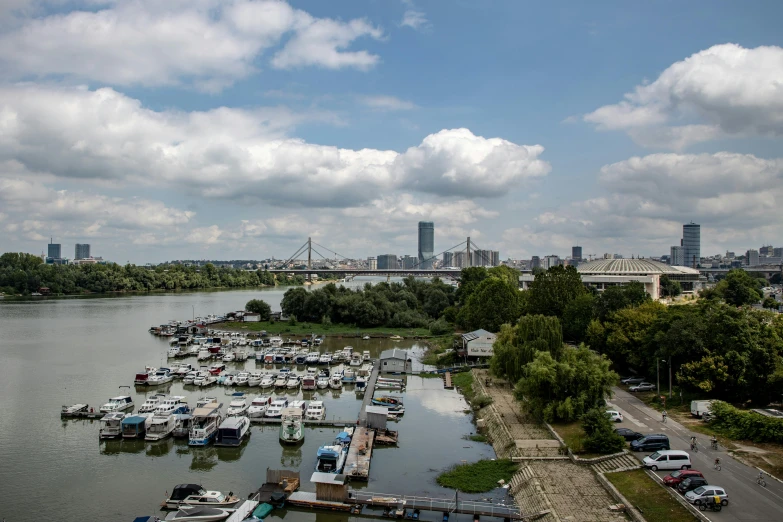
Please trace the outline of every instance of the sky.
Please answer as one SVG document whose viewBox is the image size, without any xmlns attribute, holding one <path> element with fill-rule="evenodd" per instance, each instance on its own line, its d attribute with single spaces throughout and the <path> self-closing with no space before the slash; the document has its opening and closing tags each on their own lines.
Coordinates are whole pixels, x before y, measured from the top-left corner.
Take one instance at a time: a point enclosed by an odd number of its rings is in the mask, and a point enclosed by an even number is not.
<svg viewBox="0 0 783 522">
<path fill-rule="evenodd" d="M 783 30 L 782 1 L 537 2 L 442 0 L 289 1 L 257 0 L 5 0 L 0 3 L 0 251 L 42 253 L 51 237 L 72 258 L 75 243 L 91 243 L 93 255 L 119 262 L 143 263 L 177 259 L 288 259 L 310 236 L 325 256 L 367 257 L 385 253 L 417 254 L 417 221 L 434 221 L 436 254 L 470 238 L 475 248 L 499 250 L 502 259 L 570 253 L 571 245 L 582 245 L 584 255 L 661 256 L 680 241 L 683 223 L 700 223 L 703 255 L 783 244 L 780 204 L 783 200 Z"/>
</svg>

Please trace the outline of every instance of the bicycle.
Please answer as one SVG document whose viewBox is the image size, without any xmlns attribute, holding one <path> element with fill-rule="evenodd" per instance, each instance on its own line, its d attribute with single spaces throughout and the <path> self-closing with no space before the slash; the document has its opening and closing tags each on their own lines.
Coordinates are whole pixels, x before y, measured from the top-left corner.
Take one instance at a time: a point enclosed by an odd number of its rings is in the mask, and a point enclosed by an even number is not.
<svg viewBox="0 0 783 522">
<path fill-rule="evenodd" d="M 667 419 L 667 415 L 665 411 L 662 414 L 662 423 L 666 423 Z"/>
<path fill-rule="evenodd" d="M 716 458 L 714 462 L 714 469 L 718 471 L 721 471 L 720 459 L 718 458 Z"/>
<path fill-rule="evenodd" d="M 691 438 L 690 447 L 691 451 L 696 452 L 697 454 L 698 450 L 696 439 L 697 438 L 693 437 Z"/>
<path fill-rule="evenodd" d="M 765 487 L 767 486 L 766 482 L 763 477 L 763 473 L 760 473 L 758 477 L 756 482 L 763 487 Z"/>
<path fill-rule="evenodd" d="M 719 449 L 719 445 L 717 440 L 712 440 L 711 443 L 711 449 L 716 451 Z"/>
</svg>

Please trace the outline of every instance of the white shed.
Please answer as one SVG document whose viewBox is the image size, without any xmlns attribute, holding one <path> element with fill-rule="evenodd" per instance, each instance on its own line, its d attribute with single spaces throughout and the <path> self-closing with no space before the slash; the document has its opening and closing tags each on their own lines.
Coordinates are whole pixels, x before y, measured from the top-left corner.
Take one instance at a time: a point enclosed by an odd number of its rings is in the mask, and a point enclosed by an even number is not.
<svg viewBox="0 0 783 522">
<path fill-rule="evenodd" d="M 366 406 L 367 422 L 367 426 L 368 428 L 384 430 L 387 428 L 388 408 L 381 406 Z"/>
<path fill-rule="evenodd" d="M 412 362 L 408 357 L 406 350 L 395 348 L 394 349 L 386 350 L 381 353 L 380 360 L 380 372 L 384 373 L 408 373 L 412 371 Z"/>
<path fill-rule="evenodd" d="M 497 337 L 496 335 L 483 329 L 479 329 L 462 335 L 463 346 L 463 350 L 467 356 L 474 357 L 491 357 L 493 354 L 493 345 Z"/>
<path fill-rule="evenodd" d="M 260 313 L 249 312 L 245 312 L 243 317 L 243 321 L 246 322 L 260 322 L 261 318 L 261 317 Z"/>
</svg>

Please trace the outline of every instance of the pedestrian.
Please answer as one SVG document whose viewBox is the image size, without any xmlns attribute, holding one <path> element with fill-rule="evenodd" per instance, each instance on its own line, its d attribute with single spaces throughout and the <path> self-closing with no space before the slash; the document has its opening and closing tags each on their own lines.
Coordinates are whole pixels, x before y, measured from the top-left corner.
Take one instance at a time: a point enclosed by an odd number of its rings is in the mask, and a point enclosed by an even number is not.
<svg viewBox="0 0 783 522">
<path fill-rule="evenodd" d="M 666 410 L 663 410 L 662 413 L 662 422 L 665 423 L 666 423 L 667 414 Z"/>
</svg>

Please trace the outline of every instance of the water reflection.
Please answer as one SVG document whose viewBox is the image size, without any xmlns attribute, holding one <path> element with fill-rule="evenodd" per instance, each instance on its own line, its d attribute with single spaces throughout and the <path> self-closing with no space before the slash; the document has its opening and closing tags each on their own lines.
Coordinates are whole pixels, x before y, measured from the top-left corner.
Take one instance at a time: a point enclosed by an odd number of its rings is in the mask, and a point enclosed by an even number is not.
<svg viewBox="0 0 783 522">
<path fill-rule="evenodd" d="M 174 442 L 172 438 L 168 438 L 160 441 L 147 442 L 146 447 L 146 455 L 152 457 L 161 457 L 166 455 L 170 452 L 174 445 Z"/>
<path fill-rule="evenodd" d="M 118 455 L 122 453 L 135 454 L 142 453 L 145 449 L 145 443 L 143 440 L 135 439 L 111 439 L 101 441 L 100 446 L 100 453 L 103 455 Z"/>
<path fill-rule="evenodd" d="M 215 449 L 219 450 L 217 452 L 218 459 L 223 462 L 234 462 L 240 459 L 245 450 L 248 446 L 250 437 L 246 437 L 240 446 L 236 447 L 220 447 Z"/>
<path fill-rule="evenodd" d="M 303 457 L 302 454 L 302 449 L 303 443 L 296 446 L 282 446 L 280 462 L 282 466 L 293 469 L 297 469 L 301 466 Z"/>
<path fill-rule="evenodd" d="M 193 471 L 209 471 L 215 467 L 218 463 L 218 452 L 216 447 L 210 446 L 204 447 L 191 447 L 190 452 L 192 455 L 192 460 L 189 469 Z"/>
</svg>

